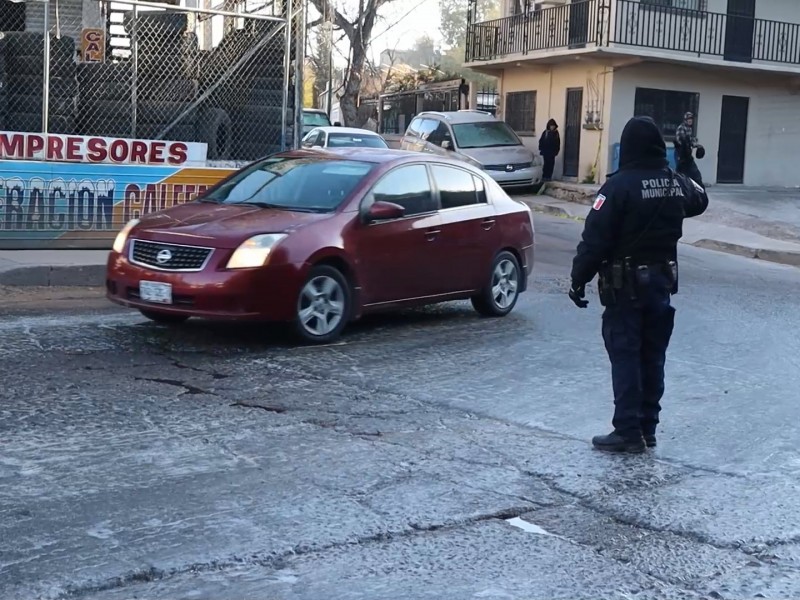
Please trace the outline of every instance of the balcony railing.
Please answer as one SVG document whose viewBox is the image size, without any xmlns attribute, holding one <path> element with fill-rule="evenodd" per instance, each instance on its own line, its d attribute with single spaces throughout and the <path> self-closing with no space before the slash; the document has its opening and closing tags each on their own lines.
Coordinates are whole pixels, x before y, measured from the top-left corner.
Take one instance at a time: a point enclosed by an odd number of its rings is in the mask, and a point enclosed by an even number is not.
<svg viewBox="0 0 800 600">
<path fill-rule="evenodd" d="M 652 49 L 710 57 L 721 57 L 729 61 L 748 62 L 757 61 L 800 65 L 800 24 L 702 11 L 648 5 L 636 0 L 612 0 L 611 4 L 602 0 L 581 0 L 573 3 L 471 25 L 468 31 L 466 57 L 467 62 L 488 61 L 515 55 L 525 55 L 546 50 L 607 46 L 625 46 Z"/>
</svg>

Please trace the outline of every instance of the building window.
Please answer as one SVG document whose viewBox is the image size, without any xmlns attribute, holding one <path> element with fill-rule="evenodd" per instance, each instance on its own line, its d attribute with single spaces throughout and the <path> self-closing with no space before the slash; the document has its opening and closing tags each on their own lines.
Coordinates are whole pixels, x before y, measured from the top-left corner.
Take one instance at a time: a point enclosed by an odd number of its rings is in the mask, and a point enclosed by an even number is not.
<svg viewBox="0 0 800 600">
<path fill-rule="evenodd" d="M 707 11 L 707 0 L 640 0 L 643 6 L 652 7 L 658 7 L 689 10 L 700 11 Z"/>
<path fill-rule="evenodd" d="M 527 91 L 525 92 L 511 92 L 506 95 L 505 120 L 508 125 L 519 135 L 534 135 L 535 131 L 535 117 L 536 95 L 536 91 Z"/>
<path fill-rule="evenodd" d="M 634 105 L 634 116 L 649 116 L 654 120 L 667 141 L 673 141 L 677 127 L 683 122 L 683 116 L 687 111 L 695 114 L 694 125 L 694 131 L 697 132 L 698 122 L 699 93 L 643 88 L 636 88 Z"/>
</svg>

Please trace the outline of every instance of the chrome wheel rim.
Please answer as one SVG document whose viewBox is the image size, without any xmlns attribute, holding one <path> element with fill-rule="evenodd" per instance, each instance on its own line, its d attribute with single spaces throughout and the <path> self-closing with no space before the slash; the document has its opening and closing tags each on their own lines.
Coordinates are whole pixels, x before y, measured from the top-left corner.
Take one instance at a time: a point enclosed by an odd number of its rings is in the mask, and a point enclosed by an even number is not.
<svg viewBox="0 0 800 600">
<path fill-rule="evenodd" d="M 301 292 L 298 307 L 298 318 L 303 329 L 313 336 L 324 336 L 334 331 L 344 318 L 345 300 L 345 293 L 340 284 L 330 276 L 318 276 L 306 283 Z"/>
<path fill-rule="evenodd" d="M 510 307 L 516 299 L 518 288 L 518 276 L 517 269 L 513 262 L 509 259 L 503 259 L 495 267 L 492 278 L 492 298 L 496 305 L 501 309 L 506 309 Z"/>
</svg>

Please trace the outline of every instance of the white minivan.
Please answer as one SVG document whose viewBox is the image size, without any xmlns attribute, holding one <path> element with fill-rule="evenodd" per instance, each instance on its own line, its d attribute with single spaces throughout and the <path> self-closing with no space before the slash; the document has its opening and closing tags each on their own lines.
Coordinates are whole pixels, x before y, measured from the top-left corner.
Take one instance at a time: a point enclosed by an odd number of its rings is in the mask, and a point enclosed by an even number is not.
<svg viewBox="0 0 800 600">
<path fill-rule="evenodd" d="M 485 112 L 472 110 L 463 110 L 452 112 L 422 112 L 412 120 L 401 142 L 401 149 L 438 154 L 465 161 L 483 170 L 503 187 L 523 187 L 541 183 L 543 160 L 526 147 L 512 129 L 504 122 Z"/>
</svg>

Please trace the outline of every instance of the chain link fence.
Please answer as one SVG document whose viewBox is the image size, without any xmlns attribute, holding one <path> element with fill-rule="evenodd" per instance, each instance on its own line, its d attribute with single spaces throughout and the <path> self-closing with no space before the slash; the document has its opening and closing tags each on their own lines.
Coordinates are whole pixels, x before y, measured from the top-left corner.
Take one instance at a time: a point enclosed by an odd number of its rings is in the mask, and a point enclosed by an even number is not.
<svg viewBox="0 0 800 600">
<path fill-rule="evenodd" d="M 0 131 L 41 132 L 105 137 L 202 142 L 208 144 L 208 160 L 248 161 L 294 146 L 294 132 L 299 120 L 297 113 L 303 58 L 304 6 L 301 0 L 277 0 L 253 6 L 247 1 L 223 0 L 220 8 L 191 8 L 144 1 L 125 3 L 90 0 L 77 0 L 79 10 L 59 10 L 54 0 L 50 11 L 42 10 L 41 24 L 31 17 L 34 7 L 49 3 L 25 2 L 27 19 L 22 19 L 19 30 L 0 32 Z M 0 26 L 20 20 L 4 11 L 19 10 L 18 3 L 0 2 Z M 49 44 L 45 43 L 44 30 L 50 31 Z M 196 3 L 210 5 L 209 0 Z"/>
</svg>

